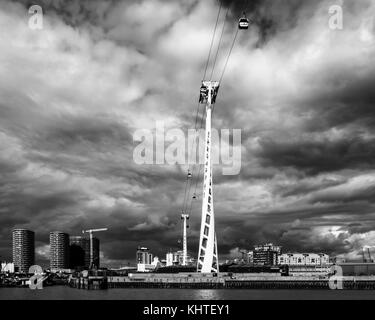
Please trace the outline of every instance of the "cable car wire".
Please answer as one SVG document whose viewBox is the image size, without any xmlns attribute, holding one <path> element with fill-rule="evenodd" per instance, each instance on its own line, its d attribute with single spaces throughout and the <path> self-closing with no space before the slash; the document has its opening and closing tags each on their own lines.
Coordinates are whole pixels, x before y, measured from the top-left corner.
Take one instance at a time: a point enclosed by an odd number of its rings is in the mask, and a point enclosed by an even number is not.
<svg viewBox="0 0 375 320">
<path fill-rule="evenodd" d="M 220 77 L 219 83 L 221 84 L 225 74 L 226 69 L 238 36 L 239 28 L 237 28 L 228 54 Z M 228 8 L 225 17 L 221 34 L 213 65 L 210 78 L 212 80 L 217 59 L 219 53 L 223 35 L 224 33 L 227 16 L 229 11 L 229 6 Z M 191 214 L 192 208 L 193 200 L 196 199 L 198 183 L 199 183 L 201 174 L 202 164 L 200 164 L 198 169 L 198 173 L 196 176 L 195 186 L 193 195 L 196 196 L 189 200 L 190 202 L 188 213 Z M 209 62 L 210 54 L 213 47 L 210 47 L 210 51 L 206 66 L 206 69 L 204 75 L 206 75 Z M 248 11 L 247 10 L 248 4 L 248 0 L 244 0 L 245 4 L 244 12 Z M 203 120 L 205 116 L 205 109 L 204 114 L 201 120 L 201 129 L 203 126 Z M 213 45 L 214 37 L 216 32 L 214 30 L 214 35 L 211 42 L 211 46 Z M 188 194 L 190 196 L 191 183 Z M 219 11 L 218 17 L 219 16 L 221 7 L 221 5 Z M 214 105 L 212 110 L 214 112 Z M 217 24 L 214 29 L 216 30 Z M 187 205 L 186 208 L 187 210 Z"/>
<path fill-rule="evenodd" d="M 215 39 L 217 29 L 221 11 L 222 7 L 222 1 L 220 0 L 219 3 L 219 8 L 215 24 L 213 35 L 211 39 L 210 47 L 206 63 L 205 69 L 202 80 L 203 82 L 206 76 L 209 64 L 211 57 L 212 50 Z M 229 6 L 226 13 L 224 22 L 217 50 L 215 56 L 213 67 L 212 66 L 211 78 L 214 71 L 215 66 L 223 35 L 226 20 L 229 10 Z M 188 208 L 188 203 L 185 202 L 190 198 L 191 184 L 190 184 L 186 195 L 186 190 L 185 192 L 184 198 L 183 211 L 186 211 Z M 198 174 L 196 180 L 195 194 L 196 194 L 197 186 L 200 174 L 201 168 L 201 163 L 199 166 Z M 199 103 L 198 104 L 197 113 L 195 121 L 195 132 L 197 129 L 197 121 L 198 117 Z M 205 116 L 205 109 L 201 121 L 200 130 L 203 126 L 203 120 Z M 189 212 L 191 212 L 192 199 L 190 199 L 190 205 Z M 193 147 L 197 139 L 194 139 L 192 146 Z M 187 194 L 187 199 L 185 198 Z"/>
<path fill-rule="evenodd" d="M 239 29 L 237 28 L 232 44 L 228 55 L 222 72 L 219 82 L 221 83 L 225 73 L 228 63 L 229 59 L 231 55 L 237 38 Z"/>
<path fill-rule="evenodd" d="M 213 34 L 210 45 L 209 51 L 203 76 L 202 81 L 205 79 L 207 72 L 211 56 L 213 46 L 215 38 L 217 28 L 219 20 L 222 7 L 222 1 L 220 0 L 219 3 L 220 3 L 218 13 L 217 15 L 214 29 Z M 187 208 L 187 197 L 189 197 L 190 193 L 191 185 L 191 181 L 192 179 L 187 178 L 185 185 L 184 198 L 182 209 L 182 213 L 183 211 L 184 213 Z M 195 130 L 196 132 L 198 122 L 199 112 L 200 103 L 198 103 L 197 108 L 195 120 Z M 196 139 L 194 139 L 192 146 L 192 149 L 195 143 Z M 188 167 L 188 173 L 190 170 L 190 163 Z M 202 127 L 202 122 L 201 124 L 201 129 Z"/>
<path fill-rule="evenodd" d="M 194 192 L 195 196 L 197 194 L 197 190 L 198 184 L 200 180 L 200 177 L 203 164 L 201 162 L 198 167 L 198 174 L 196 175 L 196 179 Z M 204 112 L 203 116 L 201 120 L 200 128 L 202 129 L 203 127 L 203 121 L 205 117 L 206 113 L 206 110 L 204 110 Z M 190 215 L 192 208 L 193 199 L 190 199 L 189 214 Z"/>
<path fill-rule="evenodd" d="M 202 81 L 206 78 L 207 72 L 214 42 L 219 19 L 222 6 L 222 1 L 220 1 L 220 5 L 215 25 L 213 36 L 212 36 L 210 48 L 206 64 L 204 75 Z M 224 21 L 220 37 L 213 64 L 210 77 L 212 81 L 212 78 L 216 64 L 217 59 L 221 45 L 222 40 L 225 29 L 225 25 L 230 8 L 229 6 L 226 12 Z M 190 200 L 190 193 L 192 185 L 190 184 L 187 194 L 188 195 L 187 199 L 184 199 L 184 209 L 182 210 L 188 210 L 188 214 L 191 215 L 193 200 L 192 196 Z M 199 164 L 198 169 L 198 174 L 194 175 L 196 178 L 194 190 L 195 199 L 196 197 L 198 184 L 200 180 L 200 177 L 202 168 L 202 164 Z M 204 112 L 202 118 L 201 117 L 200 129 L 204 128 L 203 127 L 203 122 L 206 114 L 206 110 L 204 107 Z M 190 204 L 186 203 L 185 204 L 185 200 L 190 201 Z M 199 155 L 198 158 L 199 160 Z"/>
<path fill-rule="evenodd" d="M 213 35 L 211 41 L 210 47 L 207 59 L 205 70 L 202 81 L 204 80 L 206 76 L 209 63 L 211 55 L 212 49 L 213 46 L 217 28 L 220 15 L 222 6 L 222 1 L 220 0 L 220 3 L 218 12 L 214 29 Z"/>
<path fill-rule="evenodd" d="M 182 211 L 191 214 L 193 201 L 197 195 L 197 189 L 200 178 L 202 168 L 202 164 L 199 164 L 198 169 L 198 174 L 194 174 L 196 166 L 194 166 L 191 172 L 189 163 L 188 170 L 188 174 L 192 172 L 193 174 L 191 178 L 188 177 L 185 186 L 184 198 L 183 207 Z M 211 56 L 214 43 L 219 20 L 222 7 L 222 0 L 218 1 L 220 3 L 218 12 L 213 33 L 211 41 L 202 81 L 204 81 L 206 77 L 209 64 L 210 64 Z M 226 22 L 230 7 L 228 7 L 225 16 L 221 33 L 211 71 L 210 79 L 212 80 L 214 73 L 218 56 L 220 51 L 222 41 L 225 30 Z M 235 44 L 238 36 L 239 26 L 236 30 L 229 52 L 226 58 L 219 82 L 221 84 L 225 74 L 228 64 L 230 58 Z M 200 103 L 198 103 L 196 115 L 195 120 L 195 132 L 197 131 L 197 127 L 199 115 Z M 203 123 L 206 113 L 206 109 L 204 108 L 203 116 L 202 116 L 200 124 L 200 129 L 204 128 L 203 127 Z M 193 179 L 195 178 L 194 196 L 190 198 L 192 185 L 194 184 Z M 244 0 L 244 7 L 245 7 L 243 12 L 247 11 L 248 4 L 248 0 Z M 195 146 L 196 142 L 196 136 L 192 144 L 191 149 Z M 214 110 L 214 104 L 213 106 L 213 112 Z"/>
<path fill-rule="evenodd" d="M 212 79 L 216 63 L 218 55 L 220 49 L 223 36 L 225 29 L 225 24 L 226 26 L 227 17 L 230 9 L 229 5 L 226 11 L 226 12 L 222 29 L 219 41 L 217 50 L 216 51 L 215 58 L 213 64 L 211 73 L 210 78 L 211 82 L 212 80 Z"/>
<path fill-rule="evenodd" d="M 193 194 L 195 194 L 196 196 L 197 191 L 197 187 L 200 177 L 200 173 L 202 164 L 199 164 L 198 167 L 196 174 L 194 174 L 194 169 L 193 172 L 193 177 L 192 181 L 189 186 L 189 190 L 187 193 L 188 198 L 185 200 L 190 201 L 190 206 L 188 202 L 185 203 L 184 209 L 190 216 L 193 199 L 193 198 L 190 193 L 193 182 L 194 177 L 196 177 L 195 189 Z M 200 122 L 200 129 L 204 128 L 203 127 L 203 122 L 205 117 L 206 111 L 205 109 Z M 198 149 L 198 160 L 199 158 L 199 147 Z M 193 144 L 194 145 L 196 141 L 196 139 L 195 138 Z M 197 133 L 197 126 L 195 130 Z M 198 133 L 199 135 L 199 130 Z M 189 206 L 189 211 L 188 209 Z"/>
</svg>

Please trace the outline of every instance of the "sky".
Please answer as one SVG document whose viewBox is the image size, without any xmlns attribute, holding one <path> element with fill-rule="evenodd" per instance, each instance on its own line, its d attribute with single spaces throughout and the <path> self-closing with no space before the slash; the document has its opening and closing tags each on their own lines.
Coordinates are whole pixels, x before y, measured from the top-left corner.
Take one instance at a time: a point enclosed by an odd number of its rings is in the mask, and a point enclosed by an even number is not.
<svg viewBox="0 0 375 320">
<path fill-rule="evenodd" d="M 148 246 L 154 254 L 162 258 L 168 250 L 180 250 L 181 215 L 187 167 L 183 165 L 138 165 L 133 160 L 134 143 L 133 135 L 138 130 L 155 128 L 156 121 L 163 121 L 166 128 L 193 129 L 200 84 L 219 7 L 219 1 L 173 0 L 108 1 L 46 0 L 32 2 L 42 6 L 44 13 L 43 30 L 33 30 L 28 27 L 30 1 L 0 1 L 0 260 L 11 260 L 11 230 L 16 227 L 28 228 L 36 232 L 36 263 L 48 263 L 49 232 L 57 230 L 78 236 L 83 229 L 108 227 L 109 231 L 97 234 L 101 241 L 101 260 L 104 265 L 119 266 L 134 262 L 137 245 Z M 375 47 L 375 2 L 370 0 L 272 1 L 227 1 L 223 2 L 219 23 L 219 31 L 227 11 L 227 21 L 214 75 L 218 76 L 235 33 L 238 19 L 245 6 L 247 15 L 253 22 L 248 31 L 239 32 L 220 89 L 213 117 L 213 128 L 242 129 L 241 173 L 230 176 L 222 175 L 221 164 L 214 167 L 214 200 L 219 257 L 221 261 L 238 255 L 240 249 L 251 249 L 255 244 L 272 242 L 283 246 L 283 252 L 322 252 L 352 260 L 360 259 L 362 246 L 375 244 Z M 193 202 L 188 235 L 188 249 L 192 256 L 197 256 L 200 225 L 200 185 L 197 200 Z M 343 30 L 329 28 L 331 5 L 341 5 L 343 9 Z"/>
</svg>

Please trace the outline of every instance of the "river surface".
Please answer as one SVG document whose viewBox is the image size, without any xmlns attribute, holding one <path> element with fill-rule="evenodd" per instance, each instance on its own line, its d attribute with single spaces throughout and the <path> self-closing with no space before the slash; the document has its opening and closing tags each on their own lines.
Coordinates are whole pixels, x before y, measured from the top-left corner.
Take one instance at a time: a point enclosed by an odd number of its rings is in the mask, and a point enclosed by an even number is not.
<svg viewBox="0 0 375 320">
<path fill-rule="evenodd" d="M 0 300 L 94 300 L 259 300 L 265 299 L 276 300 L 353 300 L 375 300 L 375 291 L 355 290 L 274 290 L 224 289 L 219 290 L 187 289 L 124 289 L 126 288 L 91 291 L 72 288 L 65 286 L 55 286 L 51 287 L 46 287 L 42 290 L 31 290 L 27 288 L 0 288 Z"/>
</svg>

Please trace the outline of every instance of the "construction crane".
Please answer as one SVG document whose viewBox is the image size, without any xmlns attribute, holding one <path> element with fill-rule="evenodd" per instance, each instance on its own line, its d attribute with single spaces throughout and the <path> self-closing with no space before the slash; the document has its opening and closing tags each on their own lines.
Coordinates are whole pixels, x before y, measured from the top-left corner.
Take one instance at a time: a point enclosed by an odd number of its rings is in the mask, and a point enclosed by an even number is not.
<svg viewBox="0 0 375 320">
<path fill-rule="evenodd" d="M 374 248 L 374 246 L 365 246 L 362 248 L 363 262 L 366 263 L 373 263 L 374 261 L 371 256 L 370 249 L 370 248 Z M 367 254 L 367 259 L 366 256 L 366 252 Z"/>
<path fill-rule="evenodd" d="M 93 259 L 93 233 L 95 232 L 99 232 L 106 231 L 109 229 L 107 228 L 98 228 L 100 229 L 96 229 L 82 230 L 83 235 L 85 233 L 89 233 L 90 243 L 90 263 L 89 267 L 91 270 L 94 266 Z"/>
</svg>

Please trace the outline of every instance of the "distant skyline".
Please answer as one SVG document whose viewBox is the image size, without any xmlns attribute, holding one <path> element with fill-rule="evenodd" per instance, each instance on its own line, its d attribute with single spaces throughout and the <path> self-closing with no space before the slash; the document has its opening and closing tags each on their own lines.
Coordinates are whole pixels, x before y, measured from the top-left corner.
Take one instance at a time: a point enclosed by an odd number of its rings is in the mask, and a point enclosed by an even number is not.
<svg viewBox="0 0 375 320">
<path fill-rule="evenodd" d="M 11 260 L 12 228 L 25 228 L 35 231 L 37 263 L 49 262 L 49 232 L 56 230 L 79 236 L 83 229 L 108 227 L 110 231 L 97 235 L 101 242 L 101 265 L 119 266 L 134 262 L 138 245 L 148 246 L 155 255 L 162 257 L 170 249 L 179 250 L 182 231 L 180 216 L 187 168 L 183 166 L 159 165 L 138 165 L 133 162 L 133 134 L 137 129 L 154 129 L 156 121 L 164 121 L 166 128 L 193 129 L 200 83 L 218 10 L 218 1 L 175 0 L 109 1 L 100 0 L 80 1 L 42 0 L 32 2 L 42 6 L 45 14 L 43 30 L 30 30 L 27 25 L 29 1 L 0 1 L 0 198 L 0 260 Z M 375 242 L 375 26 L 368 23 L 375 15 L 375 2 L 370 0 L 343 2 L 344 30 L 332 30 L 328 27 L 329 7 L 342 1 L 296 1 L 249 1 L 247 15 L 255 21 L 248 31 L 240 34 L 220 89 L 213 118 L 213 128 L 242 129 L 242 166 L 239 175 L 223 177 L 221 165 L 214 166 L 214 198 L 219 257 L 222 261 L 255 244 L 272 242 L 295 252 L 324 252 L 332 256 L 340 255 L 352 260 L 361 260 L 361 246 Z M 198 248 L 201 202 L 194 202 L 188 234 L 188 250 L 196 257 Z M 223 47 L 228 49 L 241 9 L 238 1 L 224 1 L 225 6 L 231 6 L 228 17 L 233 23 L 225 29 Z M 222 65 L 225 57 L 219 56 L 217 64 Z"/>
</svg>

